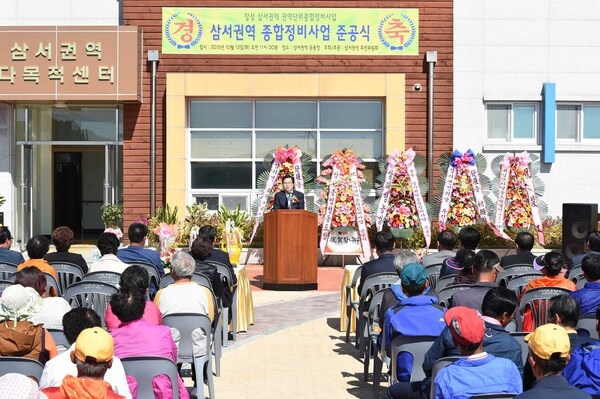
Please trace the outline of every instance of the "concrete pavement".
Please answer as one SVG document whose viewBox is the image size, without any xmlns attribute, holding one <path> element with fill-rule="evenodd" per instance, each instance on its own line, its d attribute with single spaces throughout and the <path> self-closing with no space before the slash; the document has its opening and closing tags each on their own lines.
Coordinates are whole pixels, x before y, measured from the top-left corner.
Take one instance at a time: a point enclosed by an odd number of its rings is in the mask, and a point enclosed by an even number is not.
<svg viewBox="0 0 600 399">
<path fill-rule="evenodd" d="M 372 382 L 363 383 L 363 363 L 352 343 L 345 343 L 345 333 L 339 332 L 339 317 L 340 293 L 319 291 L 291 292 L 253 291 L 255 306 L 255 325 L 251 326 L 249 332 L 238 334 L 238 342 L 232 342 L 224 349 L 221 361 L 221 377 L 215 377 L 215 397 L 220 398 L 342 398 L 373 398 Z M 381 387 L 380 398 L 386 395 Z"/>
</svg>

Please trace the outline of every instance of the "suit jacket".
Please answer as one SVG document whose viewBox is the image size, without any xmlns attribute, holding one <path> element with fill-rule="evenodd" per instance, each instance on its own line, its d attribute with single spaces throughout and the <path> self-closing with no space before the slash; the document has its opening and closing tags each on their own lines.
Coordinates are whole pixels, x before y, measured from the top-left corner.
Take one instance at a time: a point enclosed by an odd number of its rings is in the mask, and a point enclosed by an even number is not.
<svg viewBox="0 0 600 399">
<path fill-rule="evenodd" d="M 357 288 L 359 294 L 361 293 L 362 287 L 365 280 L 371 275 L 379 273 L 397 273 L 393 263 L 395 256 L 392 252 L 387 252 L 381 254 L 378 258 L 368 262 L 364 263 L 364 264 L 361 270 L 361 274 L 359 286 Z"/>
<path fill-rule="evenodd" d="M 281 209 L 288 209 L 287 202 L 287 198 L 285 192 L 282 190 L 275 194 L 273 208 L 274 210 Z M 292 195 L 294 197 L 298 200 L 294 201 L 292 198 L 291 209 L 305 209 L 304 195 L 301 191 L 293 190 Z"/>
<path fill-rule="evenodd" d="M 502 257 L 501 262 L 501 266 L 506 266 L 518 264 L 527 264 L 532 265 L 534 260 L 536 256 L 529 251 L 518 253 L 517 254 L 509 255 Z"/>
</svg>

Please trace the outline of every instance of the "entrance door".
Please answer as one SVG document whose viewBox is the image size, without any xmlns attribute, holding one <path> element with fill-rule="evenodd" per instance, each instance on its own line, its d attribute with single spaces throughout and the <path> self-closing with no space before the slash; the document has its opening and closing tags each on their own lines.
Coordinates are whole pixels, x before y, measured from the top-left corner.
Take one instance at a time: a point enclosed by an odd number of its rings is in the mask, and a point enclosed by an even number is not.
<svg viewBox="0 0 600 399">
<path fill-rule="evenodd" d="M 19 229 L 19 233 L 17 237 L 20 245 L 21 250 L 24 250 L 28 239 L 32 237 L 33 227 L 32 200 L 33 200 L 32 181 L 33 158 L 31 145 L 22 145 L 20 148 L 20 167 L 19 192 L 20 214 L 21 215 Z"/>
<path fill-rule="evenodd" d="M 82 152 L 54 152 L 54 196 L 53 200 L 54 218 L 53 228 L 60 226 L 67 226 L 72 229 L 76 238 L 81 238 L 83 230 L 82 209 L 82 200 L 83 196 L 82 187 Z"/>
</svg>

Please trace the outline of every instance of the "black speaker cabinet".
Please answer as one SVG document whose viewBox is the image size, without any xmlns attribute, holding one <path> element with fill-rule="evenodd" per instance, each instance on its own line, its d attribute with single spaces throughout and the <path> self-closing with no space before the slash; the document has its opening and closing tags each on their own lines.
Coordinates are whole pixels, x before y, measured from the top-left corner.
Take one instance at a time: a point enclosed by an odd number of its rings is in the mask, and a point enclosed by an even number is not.
<svg viewBox="0 0 600 399">
<path fill-rule="evenodd" d="M 563 256 L 569 260 L 574 256 L 584 252 L 584 246 L 586 237 L 589 232 L 597 229 L 597 224 L 598 204 L 573 203 L 563 203 L 562 235 Z"/>
</svg>

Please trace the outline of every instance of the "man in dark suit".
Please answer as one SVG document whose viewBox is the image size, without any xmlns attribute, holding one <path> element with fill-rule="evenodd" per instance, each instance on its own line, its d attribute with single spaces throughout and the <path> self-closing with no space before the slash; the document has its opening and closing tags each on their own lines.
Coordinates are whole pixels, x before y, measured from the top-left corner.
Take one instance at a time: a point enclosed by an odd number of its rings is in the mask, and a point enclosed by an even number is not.
<svg viewBox="0 0 600 399">
<path fill-rule="evenodd" d="M 358 288 L 358 292 L 360 295 L 364 281 L 371 275 L 379 273 L 397 273 L 394 264 L 394 260 L 395 256 L 392 251 L 394 250 L 395 242 L 394 236 L 388 232 L 381 231 L 377 233 L 374 238 L 374 243 L 378 257 L 377 259 L 364 263 L 361 272 L 360 282 Z"/>
<path fill-rule="evenodd" d="M 295 185 L 295 180 L 293 176 L 287 175 L 282 178 L 283 191 L 282 190 L 275 194 L 273 208 L 274 210 L 281 209 L 305 209 L 304 194 L 301 192 L 294 189 Z"/>
<path fill-rule="evenodd" d="M 534 238 L 532 234 L 527 232 L 519 232 L 515 238 L 515 244 L 516 254 L 504 256 L 501 261 L 501 266 L 504 267 L 517 264 L 525 264 L 532 265 L 535 258 L 535 255 L 530 251 L 533 247 L 534 243 Z"/>
</svg>

